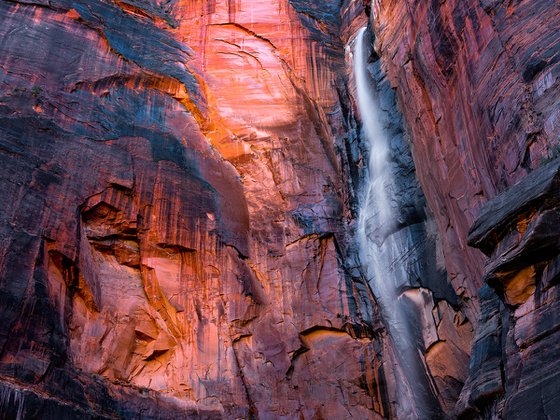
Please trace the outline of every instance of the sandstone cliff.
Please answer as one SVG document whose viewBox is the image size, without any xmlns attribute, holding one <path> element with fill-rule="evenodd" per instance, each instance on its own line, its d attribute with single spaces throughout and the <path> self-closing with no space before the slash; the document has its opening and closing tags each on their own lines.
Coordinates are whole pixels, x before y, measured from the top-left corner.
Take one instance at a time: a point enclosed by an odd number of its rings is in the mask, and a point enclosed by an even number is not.
<svg viewBox="0 0 560 420">
<path fill-rule="evenodd" d="M 374 337 L 379 327 L 370 290 L 346 269 L 345 190 L 335 145 L 344 135 L 338 94 L 333 82 L 344 75 L 344 53 L 338 35 L 338 4 L 326 2 L 318 5 L 295 1 L 75 1 L 1 2 L 1 152 L 2 156 L 1 293 L 1 341 L 2 411 L 27 417 L 47 412 L 56 417 L 84 415 L 107 417 L 186 417 L 190 415 L 215 417 L 340 416 L 372 417 L 384 411 L 380 342 Z"/>
<path fill-rule="evenodd" d="M 560 16 L 557 1 L 408 1 L 306 0 L 7 0 L 0 3 L 0 180 L 4 198 L 0 203 L 0 418 L 380 418 L 397 416 L 404 366 L 359 261 L 355 233 L 369 152 L 363 138 L 351 68 L 354 36 L 366 24 L 372 41 L 368 71 L 393 145 L 391 159 L 398 182 L 399 227 L 414 246 L 402 262 L 412 278 L 403 289 L 415 332 L 413 350 L 419 354 L 433 418 L 451 416 L 555 417 L 558 413 L 558 270 L 558 163 L 544 164 L 558 155 Z"/>
<path fill-rule="evenodd" d="M 557 1 L 433 1 L 374 1 L 372 23 L 377 34 L 376 47 L 398 96 L 412 140 L 412 148 L 418 175 L 436 219 L 443 244 L 446 265 L 452 284 L 464 303 L 475 311 L 477 300 L 480 307 L 468 381 L 457 407 L 457 414 L 469 417 L 477 415 L 498 415 L 507 418 L 553 418 L 559 415 L 559 403 L 555 394 L 559 386 L 557 353 L 559 340 L 557 324 L 558 275 L 557 262 L 560 247 L 556 227 L 558 191 L 557 164 L 546 164 L 559 156 L 560 81 L 560 7 Z M 482 250 L 490 259 L 468 246 L 469 229 L 478 216 L 470 236 L 470 244 Z"/>
</svg>

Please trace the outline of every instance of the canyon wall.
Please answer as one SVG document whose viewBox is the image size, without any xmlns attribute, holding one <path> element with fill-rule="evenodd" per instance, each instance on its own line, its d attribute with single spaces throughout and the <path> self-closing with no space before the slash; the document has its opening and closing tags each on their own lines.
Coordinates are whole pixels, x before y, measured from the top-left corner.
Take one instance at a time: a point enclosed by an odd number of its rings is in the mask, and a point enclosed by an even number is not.
<svg viewBox="0 0 560 420">
<path fill-rule="evenodd" d="M 371 418 L 388 413 L 381 360 L 382 330 L 371 293 L 359 274 L 348 269 L 345 225 L 350 213 L 338 146 L 345 134 L 337 84 L 344 75 L 344 51 L 337 34 L 340 22 L 337 2 L 211 0 L 137 1 L 1 1 L 0 2 L 0 145 L 2 190 L 0 246 L 0 368 L 2 417 L 30 417 L 46 413 L 53 418 L 89 417 L 203 418 L 348 417 Z"/>
<path fill-rule="evenodd" d="M 7 0 L 0 3 L 0 182 L 4 196 L 0 207 L 0 418 L 305 418 L 380 418 L 398 415 L 399 379 L 408 366 L 402 365 L 359 260 L 355 232 L 367 171 L 368 148 L 365 144 L 352 75 L 353 40 L 359 29 L 367 24 L 372 41 L 368 69 L 382 112 L 383 126 L 392 138 L 391 161 L 399 180 L 400 227 L 415 251 L 401 260 L 412 275 L 402 294 L 409 302 L 415 341 L 433 397 L 434 416 L 556 417 L 558 413 L 559 272 L 558 237 L 560 121 L 559 57 L 560 13 L 556 0 L 495 1 L 307 0 Z"/>
<path fill-rule="evenodd" d="M 471 374 L 457 407 L 457 414 L 469 417 L 477 415 L 501 415 L 505 418 L 552 418 L 558 416 L 558 402 L 554 395 L 560 384 L 557 374 L 558 324 L 558 238 L 555 223 L 558 195 L 557 166 L 550 162 L 560 154 L 560 131 L 560 5 L 554 0 L 524 1 L 427 1 L 417 2 L 378 0 L 372 4 L 371 21 L 377 37 L 374 43 L 395 90 L 409 130 L 417 173 L 437 222 L 443 245 L 447 270 L 454 288 L 471 314 L 477 312 L 477 295 L 480 301 L 473 354 L 470 363 Z M 469 243 L 489 256 L 469 247 Z M 476 220 L 469 239 L 469 229 Z"/>
<path fill-rule="evenodd" d="M 379 56 L 371 49 L 371 39 L 365 27 L 349 44 L 348 60 L 355 69 L 355 81 L 350 77 L 350 94 L 360 106 L 353 105 L 359 112 L 354 121 L 358 128 L 361 155 L 368 163 L 359 177 L 361 190 L 358 196 L 359 209 L 357 229 L 353 236 L 357 239 L 361 268 L 376 297 L 388 335 L 386 343 L 398 357 L 390 360 L 387 353 L 385 360 L 394 362 L 394 368 L 386 368 L 386 377 L 394 380 L 397 386 L 387 395 L 393 408 L 391 415 L 397 418 L 437 418 L 452 413 L 468 373 L 468 363 L 473 330 L 471 321 L 468 317 L 469 308 L 460 301 L 449 281 L 433 214 L 427 205 L 425 196 L 418 182 L 410 149 L 410 138 L 404 127 L 403 117 L 397 105 L 395 90 L 391 88 Z M 359 49 L 358 41 L 366 44 Z M 359 121 L 364 121 L 361 131 Z"/>
</svg>

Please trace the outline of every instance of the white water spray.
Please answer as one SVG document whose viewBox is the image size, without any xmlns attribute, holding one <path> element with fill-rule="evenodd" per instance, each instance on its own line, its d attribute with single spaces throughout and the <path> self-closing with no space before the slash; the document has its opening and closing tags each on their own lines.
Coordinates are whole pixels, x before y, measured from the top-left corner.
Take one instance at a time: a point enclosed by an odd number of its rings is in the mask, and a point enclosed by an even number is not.
<svg viewBox="0 0 560 420">
<path fill-rule="evenodd" d="M 379 304 L 401 368 L 397 374 L 396 416 L 400 418 L 427 418 L 428 412 L 426 401 L 429 397 L 430 390 L 411 327 L 411 311 L 406 299 L 401 296 L 404 291 L 410 287 L 406 267 L 400 262 L 411 246 L 405 232 L 400 231 L 397 223 L 399 210 L 395 198 L 396 187 L 390 157 L 390 143 L 384 130 L 379 109 L 367 67 L 368 51 L 366 35 L 366 28 L 362 28 L 355 39 L 353 61 L 358 106 L 363 126 L 363 133 L 369 145 L 368 177 L 360 207 L 357 237 L 360 250 L 360 260 L 369 284 Z"/>
</svg>

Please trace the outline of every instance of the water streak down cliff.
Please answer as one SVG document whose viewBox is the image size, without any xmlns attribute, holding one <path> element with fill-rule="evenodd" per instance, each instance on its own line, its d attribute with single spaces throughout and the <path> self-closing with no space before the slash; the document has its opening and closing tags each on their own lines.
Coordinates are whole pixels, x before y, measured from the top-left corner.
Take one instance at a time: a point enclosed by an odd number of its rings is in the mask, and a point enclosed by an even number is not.
<svg viewBox="0 0 560 420">
<path fill-rule="evenodd" d="M 358 104 L 363 124 L 363 132 L 369 146 L 369 176 L 366 181 L 365 192 L 361 205 L 358 226 L 358 240 L 360 248 L 360 258 L 368 281 L 381 307 L 383 317 L 400 363 L 400 368 L 395 372 L 397 377 L 397 411 L 395 415 L 399 418 L 425 418 L 432 417 L 439 411 L 437 401 L 430 386 L 425 366 L 422 362 L 420 349 L 417 347 L 415 333 L 411 330 L 417 321 L 409 318 L 419 316 L 414 306 L 407 296 L 407 290 L 413 287 L 406 264 L 406 257 L 416 245 L 413 241 L 408 241 L 407 232 L 398 226 L 399 214 L 400 209 L 393 204 L 397 188 L 390 159 L 389 139 L 380 120 L 379 107 L 367 68 L 369 44 L 366 29 L 362 28 L 356 37 L 354 51 L 354 70 Z"/>
<path fill-rule="evenodd" d="M 311 2 L 293 0 L 173 1 L 52 0 L 48 2 L 0 1 L 0 186 L 6 198 L 0 202 L 0 412 L 31 417 L 47 410 L 53 418 L 211 417 L 215 418 L 338 417 L 372 418 L 384 412 L 382 354 L 376 310 L 368 287 L 346 268 L 345 191 L 338 145 L 344 137 L 342 102 L 331 80 L 344 84 L 344 51 L 336 30 L 340 24 L 337 1 Z"/>
</svg>

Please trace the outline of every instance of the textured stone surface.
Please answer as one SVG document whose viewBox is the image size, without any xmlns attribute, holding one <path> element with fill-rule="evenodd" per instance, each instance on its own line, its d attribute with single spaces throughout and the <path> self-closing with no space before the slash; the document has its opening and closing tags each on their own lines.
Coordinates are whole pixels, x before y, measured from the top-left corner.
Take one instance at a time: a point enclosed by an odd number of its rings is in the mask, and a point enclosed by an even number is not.
<svg viewBox="0 0 560 420">
<path fill-rule="evenodd" d="M 476 293 L 481 284 L 483 259 L 479 253 L 467 247 L 467 233 L 482 204 L 522 178 L 530 171 L 559 152 L 559 106 L 560 8 L 555 0 L 521 1 L 517 2 L 461 0 L 441 2 L 436 0 L 413 2 L 384 0 L 375 3 L 372 21 L 377 35 L 376 46 L 387 68 L 388 76 L 397 92 L 412 139 L 417 172 L 430 206 L 434 210 L 446 257 L 446 266 L 456 290 L 471 302 L 474 310 Z"/>
<path fill-rule="evenodd" d="M 337 34 L 340 23 L 337 2 L 267 1 L 173 1 L 169 2 L 53 0 L 49 2 L 5 1 L 0 4 L 0 166 L 3 197 L 0 214 L 0 370 L 3 386 L 0 412 L 30 415 L 42 411 L 55 418 L 75 416 L 170 417 L 211 416 L 224 418 L 351 416 L 370 419 L 387 412 L 382 364 L 381 330 L 371 294 L 358 275 L 349 274 L 344 261 L 346 253 L 344 184 L 334 141 L 343 132 L 338 93 L 331 81 L 343 77 L 344 54 Z"/>
<path fill-rule="evenodd" d="M 545 164 L 558 156 L 560 103 L 560 7 L 555 0 L 521 1 L 432 1 L 414 2 L 383 0 L 372 3 L 371 22 L 377 35 L 375 46 L 397 95 L 411 139 L 416 171 L 441 235 L 446 267 L 454 287 L 472 318 L 479 312 L 470 365 L 470 374 L 457 405 L 458 413 L 467 417 L 552 418 L 557 416 L 557 399 L 553 395 L 560 385 L 555 375 L 559 339 L 555 325 L 557 317 L 558 193 L 555 163 Z M 468 232 L 480 213 L 472 229 L 471 243 L 482 249 L 489 259 L 468 247 Z M 485 280 L 492 287 L 484 286 L 477 292 Z"/>
<path fill-rule="evenodd" d="M 365 223 L 366 235 L 373 238 L 377 235 L 386 235 L 394 241 L 398 250 L 390 261 L 390 275 L 377 281 L 392 282 L 395 286 L 397 303 L 394 308 L 403 311 L 408 327 L 399 326 L 400 319 L 390 314 L 381 313 L 396 324 L 389 345 L 394 346 L 393 352 L 398 354 L 394 362 L 403 367 L 404 376 L 396 369 L 390 369 L 385 375 L 394 377 L 400 388 L 396 393 L 390 393 L 388 397 L 394 409 L 391 414 L 398 418 L 436 418 L 452 412 L 464 382 L 468 375 L 468 364 L 472 334 L 472 323 L 465 314 L 470 311 L 461 304 L 449 281 L 444 265 L 440 240 L 436 232 L 434 217 L 426 203 L 426 199 L 416 177 L 414 164 L 411 155 L 408 134 L 405 130 L 402 115 L 397 105 L 395 92 L 391 86 L 378 56 L 371 50 L 369 59 L 368 71 L 371 76 L 371 87 L 379 107 L 380 124 L 390 143 L 387 170 L 391 172 L 392 180 L 389 205 L 396 224 L 389 232 L 374 216 Z M 359 136 L 361 156 L 368 157 L 370 152 L 367 140 L 362 132 Z M 364 200 L 364 180 L 369 179 L 368 174 L 361 174 L 358 178 L 358 200 Z M 351 88 L 352 100 L 357 101 L 356 94 Z M 352 53 L 348 53 L 347 60 L 353 62 Z M 375 292 L 375 279 L 368 279 L 373 285 Z M 409 407 L 403 407 L 411 401 L 415 402 Z M 358 166 L 364 173 L 369 169 Z M 350 8 L 345 15 L 351 16 Z M 361 206 L 375 204 L 368 202 Z"/>
<path fill-rule="evenodd" d="M 558 213 L 560 208 L 559 191 L 560 158 L 532 172 L 518 183 L 487 203 L 473 226 L 470 239 L 491 257 L 486 267 L 486 281 L 494 288 L 495 293 L 486 285 L 479 292 L 480 312 L 470 365 L 470 375 L 457 407 L 460 415 L 469 416 L 476 412 L 496 413 L 507 418 L 554 418 L 560 414 L 556 392 L 560 386 L 557 355 L 560 346 L 558 288 L 558 264 L 560 241 Z M 490 219 L 496 223 L 485 223 Z"/>
<path fill-rule="evenodd" d="M 560 160 L 556 159 L 531 173 L 520 182 L 515 185 L 504 194 L 500 195 L 483 206 L 475 222 L 471 228 L 468 237 L 470 245 L 479 248 L 489 254 L 503 238 L 507 232 L 508 225 L 516 222 L 519 234 L 523 235 L 528 227 L 528 221 L 519 220 L 520 215 L 528 214 L 527 219 L 531 219 L 534 208 L 539 206 L 552 207 L 557 199 L 556 195 L 560 190 L 559 172 Z"/>
<path fill-rule="evenodd" d="M 446 414 L 538 418 L 558 418 L 559 281 L 557 181 L 535 184 L 532 172 L 560 153 L 559 61 L 560 13 L 556 0 L 491 1 L 231 0 L 11 0 L 0 2 L 0 321 L 0 417 L 105 418 L 373 418 L 394 416 L 403 369 L 361 271 L 353 236 L 366 160 L 348 65 L 353 35 L 369 21 L 377 34 L 370 69 L 393 141 L 393 163 L 402 188 L 398 197 L 399 227 L 414 249 L 407 262 L 412 282 L 403 287 L 403 300 L 414 314 L 415 341 L 438 403 Z M 484 203 L 504 192 L 472 229 L 484 254 L 467 247 L 469 230 Z M 524 195 L 509 188 L 525 177 Z"/>
</svg>

